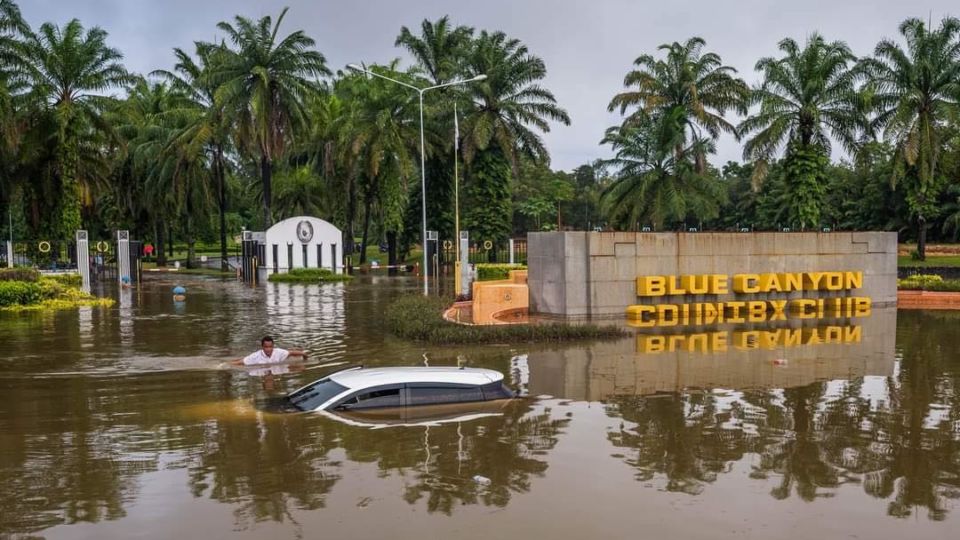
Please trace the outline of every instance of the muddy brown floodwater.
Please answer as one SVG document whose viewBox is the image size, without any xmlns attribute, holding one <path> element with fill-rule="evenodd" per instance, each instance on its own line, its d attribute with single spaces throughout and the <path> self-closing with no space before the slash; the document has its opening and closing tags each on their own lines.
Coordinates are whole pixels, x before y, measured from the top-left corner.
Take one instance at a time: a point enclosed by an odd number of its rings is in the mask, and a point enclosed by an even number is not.
<svg viewBox="0 0 960 540">
<path fill-rule="evenodd" d="M 121 296 L 113 309 L 0 316 L 0 538 L 111 538 L 587 538 L 956 538 L 960 523 L 960 313 L 876 310 L 866 319 L 812 322 L 803 328 L 722 328 L 691 336 L 634 335 L 614 342 L 558 346 L 423 347 L 386 336 L 381 317 L 389 298 L 418 289 L 410 278 L 360 277 L 354 283 L 316 286 L 270 284 L 252 290 L 232 281 L 181 278 L 189 291 L 184 304 L 172 301 L 174 278 L 151 276 L 141 289 Z M 260 404 L 326 372 L 319 364 L 421 365 L 425 356 L 432 365 L 465 364 L 504 371 L 509 383 L 527 396 L 491 414 L 461 421 L 371 429 L 312 414 L 269 414 Z M 275 334 L 280 346 L 308 348 L 313 354 L 307 369 L 265 377 L 217 365 L 255 350 L 261 334 Z"/>
</svg>

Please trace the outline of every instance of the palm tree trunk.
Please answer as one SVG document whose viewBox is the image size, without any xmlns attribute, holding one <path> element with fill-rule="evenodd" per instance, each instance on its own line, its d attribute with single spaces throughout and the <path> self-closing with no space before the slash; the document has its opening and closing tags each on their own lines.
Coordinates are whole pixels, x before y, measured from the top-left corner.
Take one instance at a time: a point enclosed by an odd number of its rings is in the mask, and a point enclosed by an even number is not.
<svg viewBox="0 0 960 540">
<path fill-rule="evenodd" d="M 926 239 L 926 221 L 924 216 L 920 215 L 917 220 L 918 226 L 918 245 L 917 249 L 919 260 L 924 262 L 926 259 L 925 255 Z"/>
<path fill-rule="evenodd" d="M 164 223 L 160 222 L 155 225 L 155 233 L 157 249 L 156 250 L 156 261 L 157 267 L 166 267 L 165 237 L 165 228 Z"/>
<path fill-rule="evenodd" d="M 398 232 L 394 231 L 389 231 L 386 233 L 388 249 L 388 264 L 389 268 L 388 273 L 394 276 L 397 272 L 396 265 L 398 264 L 397 241 Z"/>
<path fill-rule="evenodd" d="M 351 258 L 354 251 L 354 223 L 356 215 L 357 198 L 355 193 L 353 175 L 349 175 L 347 187 L 348 195 L 348 201 L 346 213 L 346 237 L 344 243 L 344 253 Z"/>
<path fill-rule="evenodd" d="M 368 239 L 369 226 L 373 202 L 373 194 L 375 189 L 375 185 L 369 188 L 365 197 L 364 221 L 363 226 L 362 239 L 359 264 L 364 264 L 366 261 L 366 255 Z"/>
<path fill-rule="evenodd" d="M 226 272 L 229 268 L 227 250 L 226 221 L 225 222 L 226 206 L 226 198 L 225 175 L 223 164 L 223 150 L 218 144 L 215 148 L 214 169 L 218 184 L 219 229 L 221 260 L 221 270 Z"/>
<path fill-rule="evenodd" d="M 272 160 L 262 155 L 260 164 L 263 195 L 263 208 L 264 230 L 268 229 L 272 224 L 271 201 L 272 165 Z"/>
</svg>

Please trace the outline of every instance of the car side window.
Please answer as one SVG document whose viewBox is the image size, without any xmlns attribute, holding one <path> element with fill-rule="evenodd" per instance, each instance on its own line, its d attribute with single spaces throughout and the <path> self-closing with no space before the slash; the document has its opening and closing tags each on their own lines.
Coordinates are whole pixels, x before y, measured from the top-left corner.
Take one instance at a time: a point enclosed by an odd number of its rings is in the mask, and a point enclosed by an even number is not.
<svg viewBox="0 0 960 540">
<path fill-rule="evenodd" d="M 398 387 L 382 388 L 358 394 L 339 404 L 337 407 L 351 410 L 368 408 L 391 407 L 398 407 L 402 405 L 401 396 L 401 389 Z"/>
<path fill-rule="evenodd" d="M 422 405 L 467 402 L 483 400 L 483 395 L 479 387 L 422 387 L 419 386 L 415 387 L 408 387 L 408 404 L 413 405 Z"/>
</svg>

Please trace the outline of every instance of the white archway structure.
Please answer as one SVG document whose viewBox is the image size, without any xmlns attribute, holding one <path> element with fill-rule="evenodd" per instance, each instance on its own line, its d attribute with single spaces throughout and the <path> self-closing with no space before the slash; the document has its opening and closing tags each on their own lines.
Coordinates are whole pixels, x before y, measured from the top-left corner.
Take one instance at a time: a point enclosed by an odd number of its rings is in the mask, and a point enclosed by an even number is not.
<svg viewBox="0 0 960 540">
<path fill-rule="evenodd" d="M 342 232 L 330 223 L 318 218 L 306 216 L 287 218 L 275 224 L 266 231 L 265 238 L 266 263 L 265 268 L 268 272 L 285 272 L 292 268 L 327 268 L 339 273 L 343 272 Z"/>
</svg>

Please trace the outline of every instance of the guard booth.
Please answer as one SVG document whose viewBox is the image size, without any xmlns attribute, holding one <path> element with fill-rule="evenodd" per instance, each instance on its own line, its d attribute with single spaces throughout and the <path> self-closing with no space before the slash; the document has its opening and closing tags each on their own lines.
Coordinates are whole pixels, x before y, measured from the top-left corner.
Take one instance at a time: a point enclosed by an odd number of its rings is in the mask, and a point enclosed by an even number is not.
<svg viewBox="0 0 960 540">
<path fill-rule="evenodd" d="M 265 233 L 252 231 L 243 231 L 242 235 L 241 252 L 241 277 L 245 283 L 256 284 L 258 271 L 265 259 L 265 246 L 264 242 L 265 238 Z"/>
</svg>

